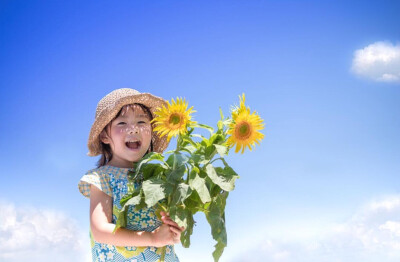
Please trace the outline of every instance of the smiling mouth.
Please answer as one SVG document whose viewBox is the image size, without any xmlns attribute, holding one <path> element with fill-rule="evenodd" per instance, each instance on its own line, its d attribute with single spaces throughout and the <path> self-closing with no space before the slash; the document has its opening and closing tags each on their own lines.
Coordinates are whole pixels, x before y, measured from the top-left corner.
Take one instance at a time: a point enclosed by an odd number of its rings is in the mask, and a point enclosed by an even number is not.
<svg viewBox="0 0 400 262">
<path fill-rule="evenodd" d="M 131 149 L 136 149 L 140 148 L 141 144 L 141 142 L 139 141 L 136 141 L 132 142 L 127 142 L 125 143 L 128 148 Z"/>
</svg>

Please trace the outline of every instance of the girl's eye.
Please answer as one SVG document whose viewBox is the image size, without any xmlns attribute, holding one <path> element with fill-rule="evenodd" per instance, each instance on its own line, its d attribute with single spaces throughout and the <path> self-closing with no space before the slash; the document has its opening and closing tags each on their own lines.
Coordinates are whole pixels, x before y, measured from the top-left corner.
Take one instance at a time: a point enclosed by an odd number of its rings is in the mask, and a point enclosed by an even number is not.
<svg viewBox="0 0 400 262">
<path fill-rule="evenodd" d="M 147 122 L 144 121 L 140 121 L 137 123 L 141 124 L 145 124 Z"/>
<path fill-rule="evenodd" d="M 124 122 L 120 122 L 116 125 L 123 125 L 127 123 Z"/>
</svg>

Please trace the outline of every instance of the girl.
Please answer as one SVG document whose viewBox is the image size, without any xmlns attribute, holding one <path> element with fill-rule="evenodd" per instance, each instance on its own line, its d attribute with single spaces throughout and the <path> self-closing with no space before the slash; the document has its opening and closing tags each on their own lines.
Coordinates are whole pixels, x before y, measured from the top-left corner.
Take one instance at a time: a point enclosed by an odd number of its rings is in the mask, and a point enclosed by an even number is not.
<svg viewBox="0 0 400 262">
<path fill-rule="evenodd" d="M 78 187 L 83 196 L 90 197 L 90 235 L 93 261 L 157 261 L 161 258 L 162 247 L 166 246 L 165 261 L 179 261 L 175 253 L 172 245 L 180 242 L 180 236 L 184 229 L 179 227 L 176 223 L 169 218 L 168 214 L 162 213 L 161 221 L 157 219 L 154 208 L 145 208 L 138 211 L 132 206 L 128 206 L 127 224 L 126 228 L 120 228 L 113 233 L 116 221 L 115 213 L 121 208 L 120 201 L 122 196 L 127 193 L 127 172 L 133 168 L 133 163 L 138 161 L 147 153 L 152 151 L 163 152 L 168 144 L 166 137 L 162 138 L 152 131 L 151 123 L 153 112 L 167 102 L 163 99 L 146 93 L 140 93 L 134 89 L 116 89 L 100 100 L 97 106 L 95 120 L 91 128 L 88 142 L 89 156 L 101 155 L 97 168 L 89 171 L 81 178 Z"/>
</svg>

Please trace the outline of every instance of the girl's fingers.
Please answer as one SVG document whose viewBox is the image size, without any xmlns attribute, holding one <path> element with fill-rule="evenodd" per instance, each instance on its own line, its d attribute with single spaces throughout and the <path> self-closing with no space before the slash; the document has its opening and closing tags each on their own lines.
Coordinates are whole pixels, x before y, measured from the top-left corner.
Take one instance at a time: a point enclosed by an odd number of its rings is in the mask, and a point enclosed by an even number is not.
<svg viewBox="0 0 400 262">
<path fill-rule="evenodd" d="M 179 225 L 175 222 L 171 220 L 165 220 L 164 223 L 169 225 L 175 228 L 181 232 L 183 232 L 185 229 L 185 227 L 179 227 Z"/>
<path fill-rule="evenodd" d="M 179 228 L 178 224 L 171 220 L 165 220 L 163 221 L 166 225 L 167 224 L 176 228 Z"/>
<path fill-rule="evenodd" d="M 181 232 L 180 229 L 176 228 L 172 226 L 170 226 L 170 230 L 178 236 L 179 236 L 180 239 Z"/>
<path fill-rule="evenodd" d="M 169 214 L 162 211 L 162 212 L 159 213 L 162 214 L 162 218 L 161 218 L 164 224 L 170 225 L 170 229 L 172 227 L 176 229 L 177 232 L 182 233 L 185 229 L 185 227 L 178 227 L 180 226 L 167 215 L 170 215 Z M 165 216 L 166 214 L 167 216 Z"/>
<path fill-rule="evenodd" d="M 177 227 L 179 227 L 178 224 L 171 219 L 169 218 L 165 218 L 161 220 L 164 221 L 162 222 L 173 225 Z"/>
</svg>

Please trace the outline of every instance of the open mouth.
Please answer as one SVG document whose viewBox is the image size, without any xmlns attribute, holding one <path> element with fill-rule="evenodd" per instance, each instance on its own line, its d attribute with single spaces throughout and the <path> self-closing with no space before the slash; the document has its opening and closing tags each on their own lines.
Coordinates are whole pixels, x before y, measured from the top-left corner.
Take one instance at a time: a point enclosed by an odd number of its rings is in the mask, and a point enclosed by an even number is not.
<svg viewBox="0 0 400 262">
<path fill-rule="evenodd" d="M 141 144 L 141 142 L 139 141 L 130 141 L 125 143 L 128 148 L 131 149 L 136 149 L 140 148 Z"/>
</svg>

